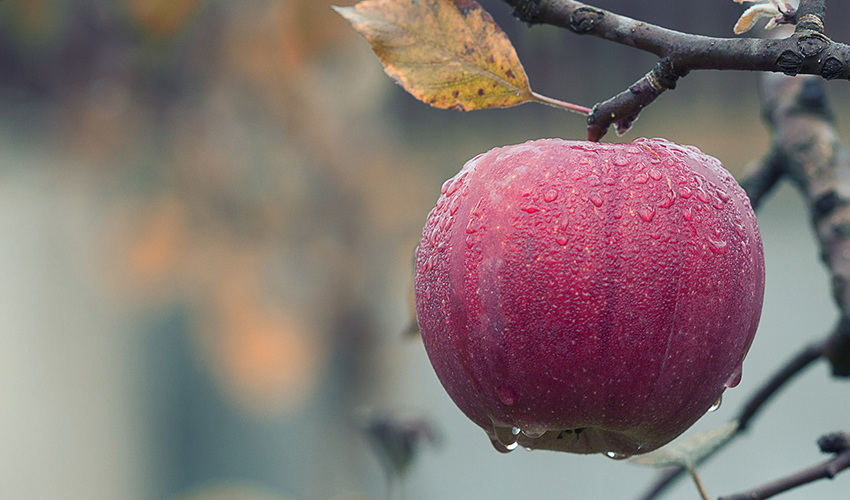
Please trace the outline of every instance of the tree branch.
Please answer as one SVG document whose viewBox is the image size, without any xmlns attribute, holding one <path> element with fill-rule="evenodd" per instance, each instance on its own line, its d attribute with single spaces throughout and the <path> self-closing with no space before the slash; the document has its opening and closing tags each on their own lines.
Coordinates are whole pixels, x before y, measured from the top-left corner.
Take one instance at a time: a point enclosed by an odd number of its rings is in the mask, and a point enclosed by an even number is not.
<svg viewBox="0 0 850 500">
<path fill-rule="evenodd" d="M 823 34 L 824 0 L 801 0 L 800 8 L 788 16 L 788 22 L 798 24 L 794 34 L 782 40 L 747 38 L 717 38 L 684 33 L 643 22 L 570 0 L 503 0 L 514 8 L 515 16 L 530 24 L 548 24 L 568 29 L 579 34 L 587 34 L 646 51 L 659 56 L 659 65 L 624 92 L 595 106 L 588 118 L 588 140 L 599 140 L 613 123 L 620 132 L 627 130 L 641 109 L 652 102 L 665 91 L 674 88 L 677 79 L 686 75 L 692 70 L 704 69 L 779 72 L 787 75 L 814 74 L 827 79 L 850 78 L 850 45 L 834 42 Z"/>
<path fill-rule="evenodd" d="M 821 255 L 830 272 L 833 286 L 833 296 L 844 318 L 839 329 L 844 334 L 835 336 L 829 356 L 835 376 L 850 376 L 850 322 L 845 318 L 850 318 L 850 236 L 850 150 L 842 144 L 829 109 L 821 82 L 813 78 L 788 78 L 776 75 L 766 75 L 763 79 L 764 115 L 771 129 L 771 148 L 766 161 L 779 171 L 776 175 L 784 175 L 794 182 L 807 201 L 821 249 Z M 758 203 L 764 193 L 757 191 L 751 194 L 752 203 Z M 746 187 L 756 183 L 748 177 L 742 182 Z"/>
<path fill-rule="evenodd" d="M 776 480 L 753 489 L 749 491 L 723 497 L 719 500 L 763 500 L 796 487 L 824 478 L 832 479 L 836 474 L 850 467 L 850 433 L 839 432 L 823 436 L 818 442 L 822 452 L 836 454 L 831 460 Z"/>
<path fill-rule="evenodd" d="M 754 207 L 758 206 L 781 177 L 786 176 L 794 182 L 808 201 L 813 220 L 820 242 L 822 255 L 832 275 L 834 297 L 842 312 L 840 319 L 828 337 L 803 349 L 780 368 L 746 403 L 737 417 L 741 423 L 736 436 L 743 432 L 758 413 L 775 394 L 807 366 L 821 357 L 829 359 L 835 376 L 850 376 L 850 292 L 844 284 L 850 281 L 850 218 L 850 152 L 839 140 L 820 79 L 811 77 L 792 78 L 767 74 L 762 79 L 762 104 L 765 118 L 771 130 L 772 141 L 770 150 L 741 181 Z M 662 471 L 641 499 L 648 500 L 656 498 L 682 475 L 683 469 L 669 468 Z"/>
</svg>

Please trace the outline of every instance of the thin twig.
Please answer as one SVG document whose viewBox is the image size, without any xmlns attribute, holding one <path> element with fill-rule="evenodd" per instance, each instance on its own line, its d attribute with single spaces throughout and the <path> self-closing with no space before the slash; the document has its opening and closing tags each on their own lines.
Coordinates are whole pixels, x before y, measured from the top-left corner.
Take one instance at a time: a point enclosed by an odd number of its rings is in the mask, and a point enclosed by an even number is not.
<svg viewBox="0 0 850 500">
<path fill-rule="evenodd" d="M 792 379 L 812 363 L 824 355 L 824 348 L 837 333 L 833 332 L 826 340 L 815 343 L 805 348 L 782 365 L 778 371 L 751 396 L 738 415 L 739 425 L 733 438 L 739 436 L 750 422 L 773 396 Z M 669 467 L 662 470 L 648 490 L 641 496 L 639 500 L 652 500 L 658 497 L 677 480 L 680 478 L 685 469 L 681 467 Z M 701 464 L 733 440 L 730 439 L 711 453 L 702 458 L 697 465 Z"/>
<path fill-rule="evenodd" d="M 690 467 L 688 470 L 703 500 L 711 500 L 709 495 L 695 467 Z"/>
<path fill-rule="evenodd" d="M 850 223 L 842 222 L 850 218 L 850 151 L 842 145 L 834 126 L 820 81 L 813 78 L 790 78 L 774 75 L 765 75 L 763 89 L 764 114 L 772 132 L 772 149 L 742 181 L 756 207 L 781 177 L 786 176 L 794 181 L 809 203 L 825 262 L 833 275 L 834 297 L 843 314 L 828 338 L 805 347 L 781 367 L 748 401 L 739 413 L 740 426 L 736 436 L 746 429 L 756 415 L 779 390 L 814 361 L 823 357 L 829 360 L 836 376 L 850 376 L 850 287 L 843 285 L 850 282 L 850 264 L 843 257 L 850 248 Z M 663 493 L 684 471 L 680 468 L 669 468 L 662 471 L 641 499 L 651 500 Z"/>
<path fill-rule="evenodd" d="M 820 464 L 775 480 L 742 493 L 721 497 L 720 500 L 763 500 L 802 485 L 824 478 L 832 479 L 835 475 L 844 470 L 850 468 L 850 434 L 844 433 L 836 433 L 820 439 L 819 444 L 823 443 L 825 439 L 831 442 L 843 440 L 844 446 L 832 459 Z M 822 451 L 825 451 L 823 445 L 821 444 Z"/>
</svg>

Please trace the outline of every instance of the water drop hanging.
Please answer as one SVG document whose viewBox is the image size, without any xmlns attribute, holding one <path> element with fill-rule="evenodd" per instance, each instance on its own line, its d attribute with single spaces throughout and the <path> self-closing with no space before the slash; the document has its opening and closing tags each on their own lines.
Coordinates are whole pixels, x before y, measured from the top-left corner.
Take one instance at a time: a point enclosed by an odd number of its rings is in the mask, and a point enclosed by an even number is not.
<svg viewBox="0 0 850 500">
<path fill-rule="evenodd" d="M 533 439 L 538 438 L 544 435 L 547 430 L 545 426 L 537 424 L 532 424 L 523 426 L 521 431 L 523 435 Z"/>
<path fill-rule="evenodd" d="M 513 445 L 515 448 L 520 430 L 518 427 L 501 426 L 495 424 L 493 431 L 493 433 L 498 442 L 509 448 Z"/>
<path fill-rule="evenodd" d="M 710 412 L 713 412 L 719 409 L 722 403 L 722 394 L 717 400 L 716 402 L 712 404 L 712 406 L 706 411 Z"/>
</svg>

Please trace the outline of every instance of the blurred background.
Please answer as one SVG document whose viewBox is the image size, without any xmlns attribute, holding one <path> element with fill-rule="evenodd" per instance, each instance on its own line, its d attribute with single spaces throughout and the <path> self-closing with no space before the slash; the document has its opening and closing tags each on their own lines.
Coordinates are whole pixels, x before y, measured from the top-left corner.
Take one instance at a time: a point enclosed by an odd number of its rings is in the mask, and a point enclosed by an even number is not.
<svg viewBox="0 0 850 500">
<path fill-rule="evenodd" d="M 582 117 L 535 105 L 465 114 L 432 109 L 408 96 L 388 79 L 366 43 L 329 6 L 344 0 L 3 0 L 0 4 L 0 497 L 12 499 L 305 499 L 383 499 L 384 471 L 360 429 L 365 414 L 398 412 L 428 418 L 440 440 L 422 449 L 403 488 L 409 500 L 459 498 L 629 498 L 651 481 L 653 471 L 598 457 L 519 451 L 505 456 L 494 451 L 485 434 L 457 410 L 437 383 L 417 336 L 407 333 L 411 320 L 412 257 L 422 225 L 444 182 L 469 158 L 492 147 L 542 137 L 584 138 Z M 768 279 L 764 317 L 739 387 L 727 393 L 722 408 L 699 421 L 694 431 L 722 424 L 780 361 L 829 329 L 837 316 L 801 200 L 785 185 L 759 213 L 766 250 Z M 850 430 L 848 387 L 819 364 L 788 388 L 750 432 L 704 468 L 704 481 L 711 494 L 732 493 L 820 461 L 815 439 L 827 431 Z M 651 106 L 622 141 L 646 135 L 694 145 L 719 158 L 736 176 L 766 149 L 768 137 L 759 121 L 755 74 L 696 72 Z M 653 67 L 654 57 L 595 39 L 517 22 L 502 1 L 482 2 L 511 37 L 537 92 L 588 106 L 621 91 Z M 598 0 L 597 6 L 676 29 L 729 37 L 742 6 L 727 1 Z M 787 494 L 784 498 L 844 499 L 850 475 Z M 850 87 L 840 80 L 827 85 L 845 139 L 850 143 Z M 826 33 L 846 43 L 850 9 L 845 2 L 830 2 Z M 674 497 L 697 498 L 691 484 L 680 484 Z"/>
</svg>

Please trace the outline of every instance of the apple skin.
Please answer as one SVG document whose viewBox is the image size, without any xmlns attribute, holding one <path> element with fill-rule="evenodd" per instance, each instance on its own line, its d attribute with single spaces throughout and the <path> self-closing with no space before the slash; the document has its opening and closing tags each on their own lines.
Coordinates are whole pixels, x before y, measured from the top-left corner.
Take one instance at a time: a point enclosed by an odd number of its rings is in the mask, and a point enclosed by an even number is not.
<svg viewBox="0 0 850 500">
<path fill-rule="evenodd" d="M 519 446 L 579 453 L 603 453 L 615 459 L 648 452 L 673 440 L 709 410 L 726 389 L 740 382 L 742 363 L 754 337 L 761 312 L 764 287 L 764 255 L 756 219 L 745 192 L 717 160 L 693 148 L 654 138 L 619 144 L 544 139 L 491 150 L 467 162 L 458 174 L 443 185 L 441 196 L 428 217 L 416 255 L 415 286 L 416 313 L 425 348 L 438 378 L 454 402 L 472 421 L 484 429 L 500 452 Z"/>
</svg>

